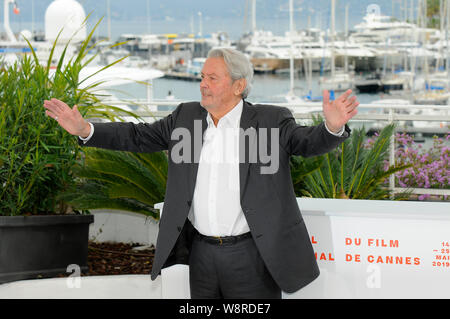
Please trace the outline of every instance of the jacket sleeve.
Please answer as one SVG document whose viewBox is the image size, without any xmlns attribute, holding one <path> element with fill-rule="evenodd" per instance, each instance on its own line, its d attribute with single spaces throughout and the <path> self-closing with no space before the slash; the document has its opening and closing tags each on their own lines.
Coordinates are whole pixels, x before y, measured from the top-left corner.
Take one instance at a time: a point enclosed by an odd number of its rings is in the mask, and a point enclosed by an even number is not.
<svg viewBox="0 0 450 319">
<path fill-rule="evenodd" d="M 85 143 L 78 138 L 78 143 L 82 146 L 103 148 L 113 150 L 136 152 L 144 152 L 148 153 L 167 150 L 172 132 L 175 126 L 177 117 L 182 107 L 181 103 L 173 113 L 164 118 L 152 123 L 112 122 L 106 123 L 93 123 L 94 127 L 94 133 L 90 139 Z"/>
<path fill-rule="evenodd" d="M 335 148 L 347 138 L 350 136 L 350 128 L 346 125 L 343 135 L 340 137 L 335 136 L 327 131 L 323 122 L 321 124 L 314 126 L 302 126 L 296 123 L 294 118 L 289 110 L 285 108 L 281 108 L 278 119 L 278 126 L 280 130 L 280 146 L 290 155 L 299 155 L 306 157 L 321 155 L 331 151 Z"/>
</svg>

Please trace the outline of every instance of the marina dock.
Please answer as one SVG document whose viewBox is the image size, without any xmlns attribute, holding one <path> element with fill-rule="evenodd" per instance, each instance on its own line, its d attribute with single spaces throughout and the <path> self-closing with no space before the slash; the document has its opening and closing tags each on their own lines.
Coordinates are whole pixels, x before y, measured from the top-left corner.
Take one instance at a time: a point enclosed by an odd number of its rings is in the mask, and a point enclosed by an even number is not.
<svg viewBox="0 0 450 319">
<path fill-rule="evenodd" d="M 197 75 L 185 72 L 169 71 L 168 71 L 164 73 L 164 78 L 171 79 L 179 80 L 192 81 L 201 81 L 201 76 L 197 74 Z"/>
</svg>

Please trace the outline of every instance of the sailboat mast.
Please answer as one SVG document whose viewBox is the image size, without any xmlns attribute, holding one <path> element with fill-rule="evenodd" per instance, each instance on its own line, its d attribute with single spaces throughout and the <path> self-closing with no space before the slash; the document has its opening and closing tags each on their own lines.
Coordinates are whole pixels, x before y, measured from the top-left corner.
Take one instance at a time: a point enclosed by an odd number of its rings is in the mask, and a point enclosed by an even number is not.
<svg viewBox="0 0 450 319">
<path fill-rule="evenodd" d="M 34 4 L 34 0 L 32 0 L 31 3 L 31 32 L 34 37 L 35 31 L 35 23 L 34 19 L 35 21 L 34 11 L 35 9 Z"/>
<path fill-rule="evenodd" d="M 344 37 L 345 53 L 344 67 L 346 74 L 348 71 L 348 58 L 347 49 L 348 31 L 348 18 L 349 4 L 346 4 L 345 9 L 345 33 Z"/>
<path fill-rule="evenodd" d="M 252 21 L 252 32 L 254 33 L 256 30 L 256 0 L 252 0 L 252 17 L 251 15 Z"/>
<path fill-rule="evenodd" d="M 13 0 L 4 0 L 4 27 L 8 38 L 10 42 L 15 43 L 17 42 L 17 40 L 14 35 L 10 27 L 9 18 L 9 4 L 11 3 L 15 3 L 15 1 Z"/>
<path fill-rule="evenodd" d="M 151 34 L 151 17 L 150 12 L 151 14 L 150 7 L 150 0 L 147 0 L 147 33 L 150 34 Z"/>
<path fill-rule="evenodd" d="M 450 79 L 450 66 L 449 68 L 450 60 L 449 48 L 450 50 L 448 38 L 450 22 L 450 5 L 449 0 L 446 0 L 446 7 L 447 11 L 446 18 L 446 59 L 446 65 L 447 77 L 449 77 Z"/>
<path fill-rule="evenodd" d="M 112 40 L 111 39 L 111 15 L 110 0 L 107 0 L 107 27 L 108 41 Z"/>
<path fill-rule="evenodd" d="M 293 0 L 289 0 L 289 6 L 290 26 L 289 38 L 290 42 L 290 93 L 293 94 L 294 92 L 294 59 L 293 34 L 294 30 L 293 11 Z"/>
<path fill-rule="evenodd" d="M 333 79 L 335 76 L 335 58 L 334 45 L 335 37 L 334 39 L 335 33 L 335 0 L 331 0 L 331 75 Z"/>
</svg>

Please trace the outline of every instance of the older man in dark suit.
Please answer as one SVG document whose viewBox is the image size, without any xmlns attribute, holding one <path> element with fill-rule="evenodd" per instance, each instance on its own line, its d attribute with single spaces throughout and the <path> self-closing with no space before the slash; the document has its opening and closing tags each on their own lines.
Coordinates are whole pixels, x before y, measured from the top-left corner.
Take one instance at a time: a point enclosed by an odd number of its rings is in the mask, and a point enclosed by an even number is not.
<svg viewBox="0 0 450 319">
<path fill-rule="evenodd" d="M 136 152 L 169 151 L 169 168 L 163 215 L 161 220 L 151 278 L 158 277 L 162 268 L 175 263 L 190 264 L 191 298 L 281 298 L 281 291 L 294 292 L 311 282 L 320 274 L 309 237 L 296 200 L 290 174 L 289 159 L 291 155 L 313 156 L 326 153 L 338 146 L 350 133 L 346 124 L 357 112 L 358 102 L 349 90 L 333 101 L 329 101 L 329 93 L 324 90 L 323 103 L 324 123 L 309 127 L 297 125 L 289 109 L 275 106 L 253 105 L 245 100 L 250 90 L 253 73 L 251 63 L 242 53 L 231 49 L 215 49 L 210 52 L 202 70 L 201 102 L 181 103 L 172 114 L 154 123 L 89 123 L 82 118 L 76 106 L 72 108 L 57 99 L 43 102 L 47 115 L 53 118 L 70 133 L 79 137 L 81 145 Z"/>
</svg>

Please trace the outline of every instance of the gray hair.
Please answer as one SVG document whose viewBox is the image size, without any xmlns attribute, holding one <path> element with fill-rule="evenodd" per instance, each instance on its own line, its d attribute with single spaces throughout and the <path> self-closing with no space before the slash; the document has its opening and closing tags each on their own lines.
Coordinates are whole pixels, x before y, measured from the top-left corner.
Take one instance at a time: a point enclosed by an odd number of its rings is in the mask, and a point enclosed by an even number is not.
<svg viewBox="0 0 450 319">
<path fill-rule="evenodd" d="M 247 98 L 250 92 L 252 84 L 253 74 L 253 67 L 251 63 L 247 57 L 242 53 L 234 49 L 226 48 L 217 48 L 211 50 L 208 54 L 208 58 L 215 57 L 222 57 L 224 60 L 231 78 L 234 81 L 244 78 L 246 81 L 246 86 L 242 94 L 243 99 Z"/>
</svg>

